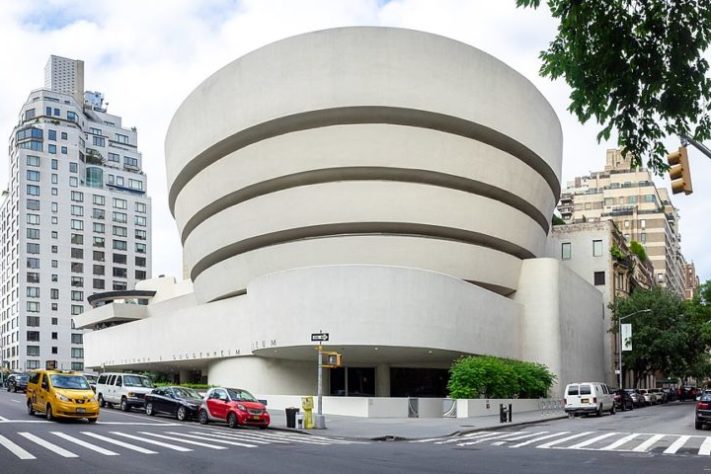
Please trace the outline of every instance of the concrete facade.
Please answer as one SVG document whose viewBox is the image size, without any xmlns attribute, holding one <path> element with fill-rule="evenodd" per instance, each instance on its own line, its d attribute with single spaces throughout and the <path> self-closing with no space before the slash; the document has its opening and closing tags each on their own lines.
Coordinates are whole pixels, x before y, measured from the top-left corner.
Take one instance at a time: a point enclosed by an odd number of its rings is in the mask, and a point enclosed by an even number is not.
<svg viewBox="0 0 711 474">
<path fill-rule="evenodd" d="M 496 59 L 468 45 L 427 33 L 389 28 L 344 28 L 304 34 L 268 45 L 223 67 L 192 92 L 176 112 L 166 137 L 166 157 L 170 204 L 184 245 L 184 262 L 195 291 L 172 299 L 159 296 L 171 286 L 162 282 L 144 317 L 93 332 L 85 338 L 92 367 L 198 371 L 212 384 L 238 384 L 263 395 L 314 393 L 316 356 L 308 334 L 322 330 L 330 333 L 328 349 L 340 351 L 348 368 L 366 373 L 359 382 L 375 380 L 368 395 L 391 396 L 399 370 L 445 371 L 462 354 L 486 354 L 545 363 L 559 375 L 559 382 L 603 379 L 601 293 L 555 259 L 545 258 L 552 212 L 559 197 L 562 135 L 558 120 L 549 104 L 530 82 Z M 95 328 L 99 319 L 89 313 L 74 319 L 79 326 Z"/>
</svg>

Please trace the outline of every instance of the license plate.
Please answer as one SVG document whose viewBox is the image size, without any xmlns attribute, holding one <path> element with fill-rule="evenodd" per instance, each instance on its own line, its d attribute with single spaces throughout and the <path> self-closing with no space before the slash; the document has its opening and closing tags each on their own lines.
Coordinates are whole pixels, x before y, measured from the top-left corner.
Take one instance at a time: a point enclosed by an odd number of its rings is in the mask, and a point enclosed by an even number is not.
<svg viewBox="0 0 711 474">
<path fill-rule="evenodd" d="M 252 420 L 260 420 L 260 416 L 252 416 L 252 418 L 251 416 Z"/>
<path fill-rule="evenodd" d="M 581 399 L 581 403 L 589 403 L 589 399 Z"/>
<path fill-rule="evenodd" d="M 78 413 L 85 413 L 85 409 L 83 408 L 77 408 L 76 411 Z"/>
</svg>

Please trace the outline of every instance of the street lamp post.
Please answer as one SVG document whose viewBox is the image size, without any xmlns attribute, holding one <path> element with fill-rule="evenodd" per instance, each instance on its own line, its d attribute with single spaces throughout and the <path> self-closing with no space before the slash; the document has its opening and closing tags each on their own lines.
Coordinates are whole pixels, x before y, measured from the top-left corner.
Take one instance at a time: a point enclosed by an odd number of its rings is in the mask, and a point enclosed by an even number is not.
<svg viewBox="0 0 711 474">
<path fill-rule="evenodd" d="M 622 365 L 622 350 L 623 344 L 621 330 L 621 325 L 622 321 L 630 317 L 640 313 L 644 313 L 651 312 L 651 309 L 644 309 L 629 314 L 621 317 L 618 320 L 618 338 L 619 342 L 618 351 L 618 367 L 619 375 L 618 373 L 619 387 L 621 390 L 624 389 L 623 384 Z"/>
</svg>

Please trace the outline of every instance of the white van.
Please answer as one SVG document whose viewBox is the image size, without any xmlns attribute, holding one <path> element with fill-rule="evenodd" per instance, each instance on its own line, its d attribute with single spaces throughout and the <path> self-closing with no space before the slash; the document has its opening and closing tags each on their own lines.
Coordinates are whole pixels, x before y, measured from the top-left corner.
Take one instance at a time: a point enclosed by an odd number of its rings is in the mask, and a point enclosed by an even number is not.
<svg viewBox="0 0 711 474">
<path fill-rule="evenodd" d="M 144 398 L 146 394 L 151 392 L 155 387 L 149 378 L 138 374 L 120 373 L 102 373 L 97 380 L 96 389 L 96 395 L 100 405 L 102 408 L 106 406 L 113 407 L 114 404 L 118 404 L 122 411 L 127 411 L 134 407 L 144 407 Z"/>
<path fill-rule="evenodd" d="M 597 382 L 581 382 L 567 385 L 564 393 L 565 403 L 565 412 L 572 416 L 583 413 L 587 414 L 593 413 L 600 417 L 603 411 L 607 411 L 611 414 L 615 414 L 614 396 L 610 391 L 605 383 Z"/>
</svg>

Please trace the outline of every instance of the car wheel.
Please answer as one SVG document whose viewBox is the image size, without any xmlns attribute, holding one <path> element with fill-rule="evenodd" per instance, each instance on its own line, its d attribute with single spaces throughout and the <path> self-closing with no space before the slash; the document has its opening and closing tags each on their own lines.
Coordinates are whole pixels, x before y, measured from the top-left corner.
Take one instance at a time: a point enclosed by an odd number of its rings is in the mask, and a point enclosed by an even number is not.
<svg viewBox="0 0 711 474">
<path fill-rule="evenodd" d="M 265 430 L 269 427 L 267 426 L 259 426 L 259 429 L 261 430 Z"/>
<path fill-rule="evenodd" d="M 177 411 L 176 413 L 176 417 L 178 421 L 184 421 L 187 417 L 187 411 L 185 407 L 184 406 L 180 406 Z"/>
<path fill-rule="evenodd" d="M 597 410 L 596 412 L 596 416 L 599 417 L 603 416 L 602 415 L 602 405 L 600 405 Z"/>
<path fill-rule="evenodd" d="M 153 403 L 152 402 L 148 402 L 145 407 L 145 411 L 146 415 L 150 416 L 154 416 L 155 414 L 153 407 Z"/>
<path fill-rule="evenodd" d="M 98 417 L 94 417 L 96 418 L 88 418 L 88 422 L 94 424 L 92 423 L 96 423 L 98 419 Z"/>
<path fill-rule="evenodd" d="M 616 410 L 614 403 L 611 408 L 610 413 L 611 415 L 615 415 L 616 411 Z"/>
<path fill-rule="evenodd" d="M 51 405 L 49 404 L 47 404 L 45 414 L 45 416 L 48 421 L 52 421 L 54 418 L 52 411 Z"/>
<path fill-rule="evenodd" d="M 99 401 L 100 408 L 104 408 L 106 405 L 106 403 L 104 399 L 102 394 L 99 394 L 98 399 L 98 403 Z"/>
<path fill-rule="evenodd" d="M 130 410 L 127 400 L 125 397 L 122 397 L 120 404 L 120 410 L 126 412 Z"/>
<path fill-rule="evenodd" d="M 229 412 L 227 419 L 227 423 L 229 428 L 236 428 L 239 426 L 236 414 L 232 412 L 230 414 Z"/>
<path fill-rule="evenodd" d="M 199 417 L 198 415 L 199 423 L 202 424 L 208 424 L 208 420 L 209 422 L 207 411 L 203 409 L 202 408 L 199 412 Z"/>
<path fill-rule="evenodd" d="M 33 408 L 31 400 L 27 400 L 27 409 L 28 415 L 32 416 L 36 413 L 35 412 Z"/>
<path fill-rule="evenodd" d="M 698 420 L 696 420 L 695 423 L 695 429 L 700 430 L 704 429 L 703 428 L 703 422 Z"/>
<path fill-rule="evenodd" d="M 13 387 L 13 392 L 16 393 L 17 393 L 18 389 L 16 385 Z"/>
</svg>

